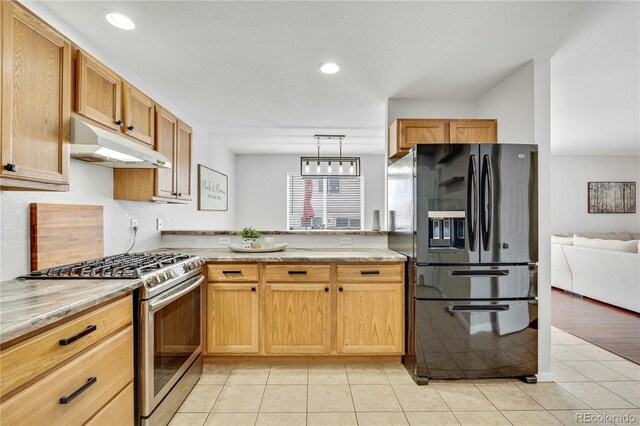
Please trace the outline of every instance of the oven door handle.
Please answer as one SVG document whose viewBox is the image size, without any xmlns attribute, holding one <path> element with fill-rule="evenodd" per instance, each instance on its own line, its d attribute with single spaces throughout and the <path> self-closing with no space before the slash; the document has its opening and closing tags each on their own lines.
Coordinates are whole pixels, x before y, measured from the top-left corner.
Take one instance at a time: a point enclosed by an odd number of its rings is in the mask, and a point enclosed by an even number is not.
<svg viewBox="0 0 640 426">
<path fill-rule="evenodd" d="M 197 280 L 190 284 L 188 283 L 180 289 L 157 299 L 158 300 L 149 300 L 149 311 L 153 312 L 158 310 L 169 304 L 198 287 L 204 282 L 205 278 L 204 276 L 200 276 L 200 278 L 195 277 L 191 280 Z"/>
</svg>

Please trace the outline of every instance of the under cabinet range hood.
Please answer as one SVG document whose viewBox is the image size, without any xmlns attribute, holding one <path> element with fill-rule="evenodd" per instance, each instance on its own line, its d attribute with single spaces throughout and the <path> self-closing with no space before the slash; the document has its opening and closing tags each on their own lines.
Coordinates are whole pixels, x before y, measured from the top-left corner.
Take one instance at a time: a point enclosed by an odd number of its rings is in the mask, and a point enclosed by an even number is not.
<svg viewBox="0 0 640 426">
<path fill-rule="evenodd" d="M 85 122 L 72 116 L 71 121 L 71 136 L 70 153 L 72 158 L 112 168 L 171 168 L 171 161 L 159 152 Z"/>
</svg>

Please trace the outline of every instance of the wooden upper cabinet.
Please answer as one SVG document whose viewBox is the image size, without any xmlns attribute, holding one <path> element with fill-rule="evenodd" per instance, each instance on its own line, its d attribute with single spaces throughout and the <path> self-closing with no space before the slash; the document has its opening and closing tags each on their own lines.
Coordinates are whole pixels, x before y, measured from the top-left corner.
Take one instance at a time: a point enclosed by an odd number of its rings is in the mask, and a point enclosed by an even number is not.
<svg viewBox="0 0 640 426">
<path fill-rule="evenodd" d="M 175 165 L 176 195 L 178 199 L 187 200 L 191 200 L 191 170 L 192 148 L 192 128 L 185 123 L 179 120 L 177 128 L 177 136 L 175 154 Z"/>
<path fill-rule="evenodd" d="M 154 142 L 155 105 L 152 99 L 128 83 L 124 83 L 123 90 L 123 108 L 124 124 L 123 131 L 128 135 L 140 141 L 153 146 Z"/>
<path fill-rule="evenodd" d="M 32 14 L 14 2 L 2 1 L 0 6 L 2 11 L 2 37 L 1 128 L 1 161 L 0 188 L 7 189 L 68 190 L 69 174 L 69 142 L 71 63 L 71 45 L 67 40 Z"/>
<path fill-rule="evenodd" d="M 110 69 L 78 50 L 76 61 L 76 109 L 78 113 L 107 127 L 118 131 L 123 125 L 121 100 L 122 96 L 122 79 Z"/>
<path fill-rule="evenodd" d="M 329 353 L 331 348 L 330 337 L 331 327 L 329 301 L 330 284 L 300 283 L 284 283 L 280 284 L 264 284 L 265 293 L 264 314 L 265 353 L 270 354 L 318 354 Z"/>
<path fill-rule="evenodd" d="M 156 150 L 168 158 L 172 163 L 171 169 L 156 169 L 155 197 L 175 198 L 176 193 L 175 178 L 175 171 L 176 167 L 175 154 L 178 120 L 175 116 L 163 108 L 158 106 L 156 108 Z"/>
<path fill-rule="evenodd" d="M 497 143 L 497 120 L 490 119 L 486 120 L 452 120 L 449 125 L 450 143 Z"/>
<path fill-rule="evenodd" d="M 388 158 L 399 158 L 407 154 L 411 148 L 417 144 L 467 143 L 497 143 L 497 120 L 493 119 L 398 119 L 389 127 L 388 144 Z"/>
</svg>

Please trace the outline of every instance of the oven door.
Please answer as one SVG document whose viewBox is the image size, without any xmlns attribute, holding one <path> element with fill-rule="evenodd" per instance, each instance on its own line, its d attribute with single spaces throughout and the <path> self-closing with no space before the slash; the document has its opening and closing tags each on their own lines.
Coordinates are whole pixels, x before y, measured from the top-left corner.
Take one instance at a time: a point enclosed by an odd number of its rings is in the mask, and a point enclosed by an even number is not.
<svg viewBox="0 0 640 426">
<path fill-rule="evenodd" d="M 200 274 L 187 280 L 183 283 L 151 299 L 141 301 L 140 318 L 140 414 L 144 417 L 149 416 L 193 362 L 202 352 L 202 337 L 201 326 L 204 276 Z"/>
</svg>

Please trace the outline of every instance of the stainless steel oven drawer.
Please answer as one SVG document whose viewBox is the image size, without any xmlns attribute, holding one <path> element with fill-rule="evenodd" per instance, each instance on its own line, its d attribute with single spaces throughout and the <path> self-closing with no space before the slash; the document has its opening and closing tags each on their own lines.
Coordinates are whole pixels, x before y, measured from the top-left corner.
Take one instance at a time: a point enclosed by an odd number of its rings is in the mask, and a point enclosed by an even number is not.
<svg viewBox="0 0 640 426">
<path fill-rule="evenodd" d="M 526 376 L 537 374 L 537 343 L 538 339 L 537 324 L 537 300 L 499 301 L 455 301 L 449 300 L 425 301 L 417 300 L 415 314 L 417 375 L 421 377 L 451 379 Z"/>
</svg>

